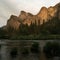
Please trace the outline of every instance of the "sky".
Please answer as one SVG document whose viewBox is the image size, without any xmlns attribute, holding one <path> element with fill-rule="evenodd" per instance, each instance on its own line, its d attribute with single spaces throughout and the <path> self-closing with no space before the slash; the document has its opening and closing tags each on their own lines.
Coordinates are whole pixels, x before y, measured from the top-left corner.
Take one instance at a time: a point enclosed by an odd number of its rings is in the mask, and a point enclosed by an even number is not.
<svg viewBox="0 0 60 60">
<path fill-rule="evenodd" d="M 32 14 L 36 14 L 40 11 L 41 7 L 45 6 L 46 7 L 53 6 L 60 2 L 60 0 L 0 0 L 0 27 L 1 27 L 7 24 L 7 20 L 9 19 L 11 15 L 15 15 L 18 16 L 20 14 L 21 10 L 32 13 Z"/>
</svg>

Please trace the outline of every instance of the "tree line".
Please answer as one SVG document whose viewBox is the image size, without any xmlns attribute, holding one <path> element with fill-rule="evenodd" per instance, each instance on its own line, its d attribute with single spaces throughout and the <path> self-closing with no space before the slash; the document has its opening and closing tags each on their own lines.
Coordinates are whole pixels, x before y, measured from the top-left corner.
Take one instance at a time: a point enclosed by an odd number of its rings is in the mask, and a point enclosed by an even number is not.
<svg viewBox="0 0 60 60">
<path fill-rule="evenodd" d="M 14 31 L 14 29 L 10 27 L 9 26 L 8 33 L 5 31 L 1 29 L 0 30 L 0 38 L 3 38 L 7 36 L 7 38 L 13 36 L 13 37 L 16 36 L 14 37 L 18 36 L 16 37 L 21 36 L 25 36 L 30 35 L 35 36 L 33 35 L 40 36 L 45 35 L 43 36 L 50 35 L 60 35 L 60 20 L 56 17 L 52 18 L 54 19 L 49 20 L 46 22 L 45 23 L 43 19 L 43 24 L 40 24 L 39 22 L 38 26 L 36 22 L 34 23 L 31 22 L 31 25 L 29 27 L 28 24 L 25 24 L 21 23 L 18 31 Z"/>
</svg>

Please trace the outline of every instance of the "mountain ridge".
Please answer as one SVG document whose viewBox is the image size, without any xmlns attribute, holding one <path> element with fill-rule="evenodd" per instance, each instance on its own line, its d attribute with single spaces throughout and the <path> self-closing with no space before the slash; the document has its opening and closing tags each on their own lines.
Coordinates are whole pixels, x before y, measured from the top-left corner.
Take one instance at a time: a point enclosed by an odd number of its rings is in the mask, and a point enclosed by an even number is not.
<svg viewBox="0 0 60 60">
<path fill-rule="evenodd" d="M 60 20 L 60 3 L 56 4 L 55 6 L 51 6 L 47 8 L 46 7 L 42 7 L 40 11 L 35 15 L 32 14 L 28 12 L 22 11 L 21 12 L 19 15 L 20 16 L 11 15 L 9 19 L 8 20 L 6 25 L 7 29 L 10 27 L 14 29 L 14 30 L 18 30 L 20 26 L 21 23 L 26 24 L 29 26 L 32 24 L 30 23 L 35 23 L 36 22 L 38 26 L 38 23 L 43 24 L 43 21 L 46 22 L 49 20 L 50 20 L 54 17 L 57 17 L 57 15 Z"/>
</svg>

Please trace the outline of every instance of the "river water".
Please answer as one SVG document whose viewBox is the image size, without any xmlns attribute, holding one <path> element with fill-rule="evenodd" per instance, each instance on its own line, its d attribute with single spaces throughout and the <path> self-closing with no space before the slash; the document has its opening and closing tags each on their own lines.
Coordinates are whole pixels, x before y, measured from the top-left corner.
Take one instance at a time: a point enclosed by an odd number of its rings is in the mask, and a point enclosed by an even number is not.
<svg viewBox="0 0 60 60">
<path fill-rule="evenodd" d="M 41 53 L 36 54 L 36 53 L 31 53 L 30 51 L 28 55 L 25 56 L 24 55 L 21 55 L 21 52 L 19 51 L 20 47 L 22 47 L 22 45 L 21 46 L 19 44 L 21 44 L 23 42 L 23 43 L 26 43 L 28 45 L 28 47 L 31 45 L 31 43 L 33 43 L 33 42 L 38 42 L 39 43 L 39 46 L 41 48 L 41 51 L 43 50 L 43 48 L 47 42 L 59 42 L 60 43 L 60 40 L 0 40 L 0 45 L 2 46 L 0 47 L 0 60 L 46 60 L 45 55 L 43 53 L 42 54 Z M 18 50 L 18 54 L 17 57 L 13 58 L 10 57 L 10 51 L 11 51 L 11 49 L 13 49 L 14 47 L 17 47 Z M 19 46 L 20 46 L 20 47 Z M 56 58 L 55 59 L 56 59 Z"/>
</svg>

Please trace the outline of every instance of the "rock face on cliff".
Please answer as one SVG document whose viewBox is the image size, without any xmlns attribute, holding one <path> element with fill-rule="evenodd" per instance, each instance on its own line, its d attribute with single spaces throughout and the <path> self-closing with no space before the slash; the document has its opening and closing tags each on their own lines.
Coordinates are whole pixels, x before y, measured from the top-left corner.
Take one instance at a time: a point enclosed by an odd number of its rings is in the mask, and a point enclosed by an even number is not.
<svg viewBox="0 0 60 60">
<path fill-rule="evenodd" d="M 37 14 L 41 21 L 41 23 L 43 23 L 43 19 L 46 23 L 49 19 L 50 20 L 54 17 L 56 16 L 57 9 L 56 8 L 51 6 L 52 7 L 46 8 L 47 7 L 42 7 L 39 13 Z"/>
<path fill-rule="evenodd" d="M 7 29 L 12 28 L 14 30 L 18 30 L 20 25 L 19 18 L 17 16 L 11 15 L 10 19 L 7 21 L 7 26 L 6 24 L 7 28 Z"/>
<path fill-rule="evenodd" d="M 40 11 L 39 12 L 39 13 L 35 14 L 37 15 L 34 15 L 30 13 L 24 12 L 26 11 L 21 11 L 20 15 L 18 17 L 13 15 L 12 15 L 8 21 L 7 20 L 7 25 L 6 25 L 8 29 L 10 27 L 14 29 L 14 30 L 18 30 L 21 23 L 26 24 L 28 24 L 29 27 L 31 23 L 36 23 L 38 25 L 39 24 L 43 24 L 43 21 L 46 22 L 49 20 L 50 20 L 54 17 L 58 17 L 60 20 L 60 3 L 58 3 L 58 4 L 52 7 L 52 6 L 48 8 L 44 7 L 42 7 Z"/>
<path fill-rule="evenodd" d="M 57 10 L 56 8 L 51 6 L 51 7 L 48 8 L 48 11 L 50 18 L 55 17 Z"/>
<path fill-rule="evenodd" d="M 42 7 L 40 11 L 37 15 L 41 21 L 42 24 L 43 22 L 44 19 L 45 21 L 45 22 L 49 19 L 49 15 L 48 10 L 46 7 Z"/>
<path fill-rule="evenodd" d="M 20 13 L 19 18 L 21 20 L 23 24 L 27 24 L 30 25 L 32 20 L 33 15 L 30 13 L 26 13 L 28 12 L 21 11 L 21 15 Z"/>
<path fill-rule="evenodd" d="M 60 19 L 60 3 L 59 3 L 54 6 L 57 10 L 57 13 L 56 14 L 59 19 Z"/>
<path fill-rule="evenodd" d="M 21 20 L 25 20 L 27 17 L 27 13 L 25 11 L 21 11 L 20 15 L 19 16 L 20 21 Z"/>
</svg>

